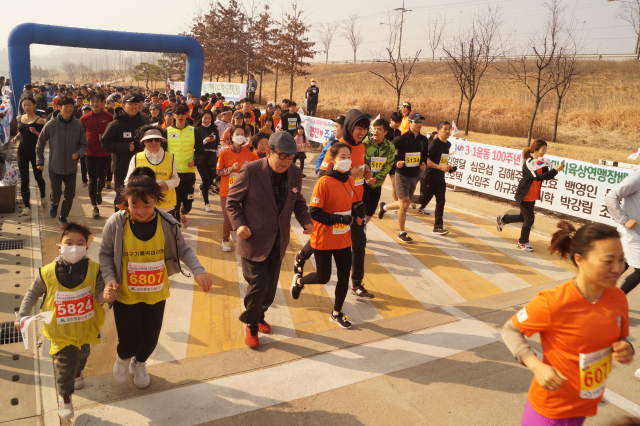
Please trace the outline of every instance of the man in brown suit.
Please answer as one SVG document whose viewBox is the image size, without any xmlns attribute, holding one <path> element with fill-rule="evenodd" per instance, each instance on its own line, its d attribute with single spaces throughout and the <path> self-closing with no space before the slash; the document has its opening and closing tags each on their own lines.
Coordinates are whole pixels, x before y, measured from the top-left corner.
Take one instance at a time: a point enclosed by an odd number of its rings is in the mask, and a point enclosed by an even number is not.
<svg viewBox="0 0 640 426">
<path fill-rule="evenodd" d="M 302 194 L 302 172 L 297 166 L 290 167 L 297 152 L 295 140 L 288 132 L 277 132 L 270 136 L 266 158 L 245 164 L 241 169 L 227 196 L 227 212 L 233 229 L 237 232 L 238 240 L 236 249 L 242 260 L 243 275 L 249 286 L 244 302 L 245 310 L 238 319 L 247 325 L 246 340 L 248 346 L 255 349 L 259 346 L 258 330 L 266 334 L 271 332 L 270 325 L 264 320 L 265 313 L 274 300 L 282 262 L 290 237 L 291 216 L 292 211 L 306 234 L 311 234 L 313 227 L 306 202 Z"/>
</svg>

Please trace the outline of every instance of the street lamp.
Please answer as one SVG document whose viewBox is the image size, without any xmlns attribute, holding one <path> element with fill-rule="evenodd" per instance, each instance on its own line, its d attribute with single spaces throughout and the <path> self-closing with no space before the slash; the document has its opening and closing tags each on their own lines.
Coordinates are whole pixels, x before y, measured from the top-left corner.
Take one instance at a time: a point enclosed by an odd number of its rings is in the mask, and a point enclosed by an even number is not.
<svg viewBox="0 0 640 426">
<path fill-rule="evenodd" d="M 637 31 L 637 37 L 635 49 L 634 53 L 636 53 L 636 59 L 640 61 L 640 7 L 638 7 L 639 17 L 639 27 Z M 626 3 L 633 4 L 637 6 L 640 6 L 639 2 L 634 2 L 622 0 L 606 0 L 609 2 L 613 2 Z"/>
</svg>

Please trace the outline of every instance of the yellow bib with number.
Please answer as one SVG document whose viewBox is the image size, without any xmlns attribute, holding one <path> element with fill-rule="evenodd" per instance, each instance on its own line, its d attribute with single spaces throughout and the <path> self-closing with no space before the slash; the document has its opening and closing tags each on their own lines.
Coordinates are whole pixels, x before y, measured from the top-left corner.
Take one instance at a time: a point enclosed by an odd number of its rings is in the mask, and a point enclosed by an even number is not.
<svg viewBox="0 0 640 426">
<path fill-rule="evenodd" d="M 344 224 L 334 224 L 332 230 L 334 235 L 335 234 L 345 234 L 345 233 L 350 231 L 350 225 Z M 340 215 L 351 215 L 351 211 L 346 211 L 344 212 L 337 212 L 333 214 Z"/>
<path fill-rule="evenodd" d="M 405 166 L 408 167 L 416 167 L 420 165 L 421 156 L 421 152 L 411 152 L 405 154 Z"/>
<path fill-rule="evenodd" d="M 612 348 L 605 348 L 605 349 L 587 354 L 579 354 L 580 382 L 580 397 L 584 399 L 596 399 L 603 395 L 606 385 L 606 381 L 609 374 L 612 370 Z"/>
<path fill-rule="evenodd" d="M 363 175 L 357 178 L 354 178 L 354 185 L 357 186 L 363 185 L 364 181 L 364 173 Z"/>
<path fill-rule="evenodd" d="M 238 173 L 231 173 L 229 177 L 229 188 L 231 188 L 235 182 L 238 176 Z"/>
<path fill-rule="evenodd" d="M 163 161 L 156 165 L 149 162 L 144 152 L 140 152 L 136 154 L 136 167 L 150 167 L 155 173 L 157 181 L 166 181 L 171 179 L 173 171 L 173 163 L 174 155 L 165 151 Z M 177 205 L 177 199 L 175 189 L 167 191 L 161 191 L 164 195 L 164 201 L 156 203 L 156 207 L 160 209 L 168 209 Z"/>
<path fill-rule="evenodd" d="M 387 161 L 387 157 L 371 157 L 371 161 L 370 166 L 372 172 L 378 172 L 382 170 L 382 169 L 385 165 Z"/>
<path fill-rule="evenodd" d="M 135 237 L 130 226 L 129 215 L 124 226 L 123 256 L 122 261 L 120 286 L 118 290 L 117 300 L 122 303 L 127 304 L 143 303 L 154 304 L 167 299 L 170 295 L 169 288 L 169 280 L 165 269 L 164 254 L 165 238 L 162 227 L 161 219 L 156 211 L 156 219 L 157 223 L 155 235 L 149 241 L 142 241 Z"/>
<path fill-rule="evenodd" d="M 447 165 L 449 161 L 450 155 L 448 154 L 442 154 L 441 157 L 439 164 L 442 165 Z"/>
</svg>

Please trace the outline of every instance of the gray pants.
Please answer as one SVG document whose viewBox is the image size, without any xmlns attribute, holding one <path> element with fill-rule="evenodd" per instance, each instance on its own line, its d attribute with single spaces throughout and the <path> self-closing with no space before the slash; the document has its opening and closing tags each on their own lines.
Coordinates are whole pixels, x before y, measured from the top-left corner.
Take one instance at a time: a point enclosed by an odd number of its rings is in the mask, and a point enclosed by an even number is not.
<svg viewBox="0 0 640 426">
<path fill-rule="evenodd" d="M 62 397 L 71 396 L 74 392 L 74 385 L 77 372 L 81 372 L 85 367 L 88 358 L 90 354 L 90 344 L 85 344 L 79 349 L 75 346 L 67 346 L 52 356 L 54 367 L 54 373 L 58 394 Z"/>
<path fill-rule="evenodd" d="M 61 208 L 58 215 L 63 218 L 67 218 L 71 209 L 75 195 L 76 185 L 76 178 L 77 174 L 57 174 L 49 170 L 50 183 L 51 185 L 51 200 L 52 204 L 58 204 L 63 193 L 62 186 L 64 182 L 64 197 Z"/>
</svg>

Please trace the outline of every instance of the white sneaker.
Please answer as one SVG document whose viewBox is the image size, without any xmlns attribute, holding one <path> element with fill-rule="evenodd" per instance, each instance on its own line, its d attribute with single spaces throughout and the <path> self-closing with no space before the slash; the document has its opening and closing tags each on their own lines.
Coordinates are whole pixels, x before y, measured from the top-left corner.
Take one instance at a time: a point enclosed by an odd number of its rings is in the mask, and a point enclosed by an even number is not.
<svg viewBox="0 0 640 426">
<path fill-rule="evenodd" d="M 120 359 L 116 353 L 116 361 L 113 368 L 113 375 L 117 383 L 122 384 L 126 382 L 128 378 L 127 370 L 130 362 L 131 362 L 132 358 L 126 359 Z"/>
<path fill-rule="evenodd" d="M 640 368 L 635 372 L 634 376 L 639 380 L 640 380 Z"/>
<path fill-rule="evenodd" d="M 231 233 L 231 237 L 232 241 L 236 242 L 237 240 L 237 235 L 236 231 L 232 231 Z"/>
<path fill-rule="evenodd" d="M 41 206 L 44 208 L 48 205 L 48 201 L 46 197 L 42 197 L 44 198 L 41 198 Z"/>
<path fill-rule="evenodd" d="M 71 400 L 71 396 L 66 397 L 60 397 L 58 404 L 58 409 L 60 419 L 70 419 L 74 417 L 74 412 Z"/>
<path fill-rule="evenodd" d="M 209 204 L 205 204 L 205 209 L 204 207 L 205 212 L 211 212 L 212 210 Z"/>
<path fill-rule="evenodd" d="M 223 253 L 224 252 L 231 252 L 231 250 L 230 243 L 228 241 L 226 242 L 223 241 L 221 245 Z"/>
<path fill-rule="evenodd" d="M 25 207 L 22 212 L 21 215 L 22 216 L 31 216 L 31 209 L 29 207 Z"/>
<path fill-rule="evenodd" d="M 150 382 L 150 377 L 146 370 L 146 362 L 137 362 L 133 356 L 129 365 L 129 373 L 134 376 L 134 383 L 137 387 L 142 388 L 149 386 Z"/>
<path fill-rule="evenodd" d="M 77 372 L 74 385 L 74 389 L 77 390 L 83 388 L 84 384 L 84 378 L 82 372 Z"/>
</svg>

